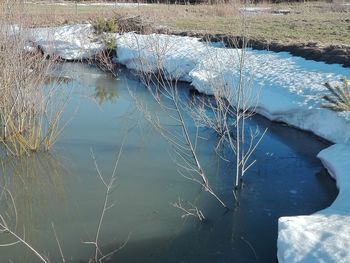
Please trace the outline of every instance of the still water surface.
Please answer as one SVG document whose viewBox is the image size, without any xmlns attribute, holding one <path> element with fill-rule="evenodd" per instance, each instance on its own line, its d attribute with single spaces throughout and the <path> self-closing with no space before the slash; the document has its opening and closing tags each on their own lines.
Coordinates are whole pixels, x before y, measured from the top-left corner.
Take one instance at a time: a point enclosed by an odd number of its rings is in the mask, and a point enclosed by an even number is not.
<svg viewBox="0 0 350 263">
<path fill-rule="evenodd" d="M 251 124 L 270 128 L 256 154 L 258 162 L 247 175 L 240 199 L 240 206 L 227 212 L 209 195 L 201 190 L 199 186 L 179 175 L 170 156 L 171 148 L 142 116 L 135 106 L 134 100 L 129 94 L 131 88 L 147 105 L 148 111 L 159 112 L 159 108 L 137 78 L 125 70 L 120 70 L 118 79 L 91 66 L 78 64 L 66 64 L 61 66 L 60 73 L 73 77 L 69 84 L 72 89 L 72 96 L 64 117 L 65 121 L 74 116 L 50 154 L 40 154 L 27 158 L 3 160 L 2 181 L 6 182 L 16 201 L 19 219 L 19 229 L 25 226 L 26 238 L 35 248 L 49 256 L 52 262 L 62 262 L 52 228 L 53 222 L 67 262 L 88 262 L 94 251 L 93 247 L 82 242 L 93 240 L 103 204 L 105 190 L 98 178 L 91 154 L 92 149 L 104 176 L 108 178 L 112 172 L 116 156 L 126 132 L 127 137 L 119 167 L 116 187 L 110 197 L 114 205 L 107 213 L 103 224 L 100 243 L 103 251 L 107 253 L 121 246 L 129 236 L 128 244 L 111 258 L 110 262 L 257 262 L 265 263 L 276 262 L 277 219 L 282 216 L 309 214 L 329 206 L 337 194 L 336 186 L 315 155 L 329 144 L 311 135 L 255 116 Z M 232 165 L 219 159 L 213 149 L 216 139 L 214 134 L 204 128 L 202 136 L 207 139 L 199 141 L 200 157 L 212 186 L 224 201 L 232 207 Z M 22 245 L 0 249 L 0 262 L 39 262 Z M 203 224 L 193 218 L 181 219 L 182 213 L 171 205 L 179 198 L 194 203 L 203 211 L 207 221 Z M 181 92 L 186 95 L 189 89 L 187 84 L 181 84 Z"/>
</svg>

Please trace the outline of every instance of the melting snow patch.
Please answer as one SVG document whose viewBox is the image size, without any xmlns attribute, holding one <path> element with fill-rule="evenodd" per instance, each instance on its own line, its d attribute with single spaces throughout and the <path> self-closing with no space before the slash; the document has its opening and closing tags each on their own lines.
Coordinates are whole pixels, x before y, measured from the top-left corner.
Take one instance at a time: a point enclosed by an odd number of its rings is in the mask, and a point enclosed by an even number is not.
<svg viewBox="0 0 350 263">
<path fill-rule="evenodd" d="M 29 33 L 29 40 L 33 42 L 47 53 L 68 60 L 74 60 L 87 59 L 95 56 L 96 54 L 103 46 L 101 43 L 94 41 L 93 29 L 92 25 L 88 24 L 78 24 L 76 25 L 68 25 L 59 27 L 43 28 L 39 28 L 31 29 Z"/>
</svg>

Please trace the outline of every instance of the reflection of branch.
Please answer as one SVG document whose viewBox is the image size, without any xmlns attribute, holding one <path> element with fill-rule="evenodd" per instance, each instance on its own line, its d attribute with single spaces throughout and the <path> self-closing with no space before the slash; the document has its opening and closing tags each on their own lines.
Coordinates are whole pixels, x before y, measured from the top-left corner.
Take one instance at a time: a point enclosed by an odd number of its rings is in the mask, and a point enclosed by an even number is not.
<svg viewBox="0 0 350 263">
<path fill-rule="evenodd" d="M 197 218 L 201 221 L 205 221 L 205 217 L 201 210 L 193 204 L 189 202 L 186 203 L 188 203 L 190 207 L 188 208 L 187 208 L 182 204 L 182 200 L 179 198 L 177 202 L 171 204 L 174 206 L 174 207 L 179 209 L 185 213 L 180 217 L 182 218 L 189 217 L 187 216 L 192 216 Z"/>
<path fill-rule="evenodd" d="M 249 247 L 253 253 L 255 257 L 256 260 L 258 260 L 258 257 L 256 252 L 254 248 L 251 243 L 242 236 L 241 235 L 241 240 L 245 242 Z"/>
<path fill-rule="evenodd" d="M 28 243 L 25 239 L 25 229 L 23 232 L 23 237 L 20 237 L 15 231 L 11 230 L 9 224 L 6 220 L 4 215 L 0 213 L 0 234 L 4 233 L 8 233 L 18 241 L 1 244 L 0 243 L 0 247 L 6 247 L 15 245 L 21 243 L 24 245 L 43 262 L 46 263 L 50 263 L 49 259 L 42 255 Z M 1 187 L 2 191 L 0 201 L 6 195 L 10 196 L 11 203 L 11 207 L 13 208 L 15 215 L 15 224 L 17 224 L 17 211 L 13 196 L 12 195 L 9 190 L 3 187 Z"/>
<path fill-rule="evenodd" d="M 26 238 L 33 241 L 36 237 L 36 226 L 38 219 L 47 218 L 47 214 L 49 207 L 48 201 L 53 197 L 62 201 L 66 200 L 65 189 L 62 175 L 69 172 L 69 168 L 65 167 L 57 155 L 53 155 L 49 153 L 39 153 L 29 156 L 24 156 L 20 158 L 12 158 L 11 156 L 0 159 L 0 185 L 3 185 L 10 189 L 13 197 L 20 196 L 16 204 L 19 213 L 18 224 L 21 225 L 25 224 L 26 228 Z M 35 196 L 40 196 L 43 198 L 35 198 Z M 34 214 L 33 209 L 36 211 Z"/>
<path fill-rule="evenodd" d="M 96 85 L 94 97 L 98 100 L 99 105 L 102 105 L 104 102 L 109 101 L 113 103 L 115 102 L 118 95 L 114 87 L 112 89 L 105 86 Z"/>
<path fill-rule="evenodd" d="M 125 247 L 128 242 L 130 238 L 131 233 L 129 233 L 127 238 L 121 246 L 114 250 L 101 257 L 99 260 L 99 262 L 101 262 L 105 259 L 109 258 L 110 257 L 114 254 L 116 253 Z"/>
<path fill-rule="evenodd" d="M 51 223 L 53 232 L 56 240 L 57 244 L 62 260 L 63 263 L 65 263 L 66 262 L 64 256 L 61 246 L 61 245 L 58 238 L 55 228 L 55 227 L 53 222 Z"/>
</svg>

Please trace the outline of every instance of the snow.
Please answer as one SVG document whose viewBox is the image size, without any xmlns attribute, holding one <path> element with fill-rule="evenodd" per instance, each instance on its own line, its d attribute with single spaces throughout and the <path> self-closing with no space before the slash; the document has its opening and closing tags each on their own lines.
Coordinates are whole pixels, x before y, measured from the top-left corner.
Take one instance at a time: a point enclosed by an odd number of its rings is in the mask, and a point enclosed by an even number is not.
<svg viewBox="0 0 350 263">
<path fill-rule="evenodd" d="M 337 143 L 350 142 L 350 114 L 338 113 L 321 108 L 322 98 L 329 91 L 322 85 L 326 82 L 339 80 L 343 76 L 350 78 L 350 70 L 337 65 L 328 65 L 322 62 L 309 61 L 302 58 L 294 57 L 285 52 L 276 53 L 267 51 L 248 50 L 247 55 L 247 74 L 252 76 L 254 80 L 252 84 L 254 94 L 259 94 L 259 100 L 256 105 L 256 111 L 272 120 L 282 121 L 304 130 L 310 131 L 324 138 Z M 138 35 L 129 32 L 118 40 L 118 61 L 130 69 L 150 71 L 156 71 L 159 60 L 156 54 L 161 54 L 161 63 L 169 77 L 190 82 L 198 91 L 208 94 L 213 94 L 213 86 L 224 85 L 233 85 L 238 72 L 237 63 L 240 54 L 239 50 L 219 48 L 201 42 L 196 38 L 160 35 Z"/>
<path fill-rule="evenodd" d="M 117 46 L 118 62 L 130 69 L 148 71 L 153 72 L 157 70 L 157 66 L 160 62 L 165 70 L 168 77 L 174 79 L 191 82 L 191 78 L 189 74 L 198 62 L 200 57 L 204 55 L 207 50 L 207 46 L 197 40 L 199 39 L 188 37 L 181 37 L 157 34 L 145 35 L 137 35 L 133 33 L 127 33 L 118 39 Z"/>
<path fill-rule="evenodd" d="M 285 15 L 290 13 L 291 11 L 288 9 L 281 9 L 275 10 L 270 7 L 243 7 L 245 8 L 240 8 L 240 10 L 242 13 L 254 15 L 259 14 L 266 13 L 270 13 L 273 15 Z"/>
<path fill-rule="evenodd" d="M 312 215 L 291 217 L 283 217 L 279 219 L 278 256 L 280 262 L 350 262 L 350 207 L 348 203 L 350 182 L 348 172 L 350 173 L 350 112 L 339 113 L 321 108 L 322 98 L 329 91 L 322 85 L 327 81 L 338 81 L 342 75 L 350 79 L 350 70 L 338 65 L 329 65 L 322 62 L 309 61 L 302 58 L 292 56 L 285 52 L 276 53 L 267 51 L 248 50 L 244 74 L 247 78 L 252 77 L 251 94 L 259 94 L 259 100 L 250 102 L 257 112 L 272 120 L 282 121 L 291 125 L 314 133 L 337 144 L 321 152 L 319 157 L 332 176 L 336 179 L 340 192 L 338 197 L 331 207 Z M 157 72 L 157 65 L 162 65 L 166 77 L 190 82 L 199 91 L 211 95 L 217 86 L 224 85 L 234 90 L 238 71 L 237 62 L 242 51 L 238 50 L 221 48 L 201 42 L 196 38 L 152 34 L 150 35 L 138 35 L 130 32 L 121 36 L 115 35 L 117 39 L 117 61 L 130 69 Z M 103 45 L 94 39 L 91 25 L 74 25 L 55 28 L 41 28 L 33 32 L 32 40 L 41 46 L 47 53 L 59 55 L 63 58 L 73 60 L 92 57 Z"/>
<path fill-rule="evenodd" d="M 257 13 L 268 12 L 272 10 L 272 8 L 268 7 L 247 7 L 239 9 L 243 12 L 248 13 Z"/>
<path fill-rule="evenodd" d="M 258 90 L 254 92 L 259 92 L 260 96 L 256 106 L 256 111 L 272 120 L 282 121 L 301 129 L 311 131 L 320 136 L 334 142 L 350 142 L 350 124 L 345 115 L 342 117 L 337 113 L 321 108 L 322 96 L 328 92 L 323 85 L 324 82 L 337 80 L 342 76 L 350 77 L 350 71 L 338 65 L 330 65 L 320 62 L 312 62 L 301 58 L 293 57 L 286 53 L 275 53 L 267 51 L 248 51 L 247 58 L 247 62 L 248 74 L 252 76 L 253 80 L 252 87 Z M 237 65 L 237 51 L 233 50 L 218 49 L 215 61 L 210 58 L 202 60 L 190 73 L 192 77 L 192 84 L 198 89 L 206 93 L 211 93 L 211 87 L 221 81 L 229 85 L 235 82 L 231 77 L 237 75 L 238 70 Z"/>
<path fill-rule="evenodd" d="M 92 25 L 88 24 L 78 24 L 74 25 L 68 25 L 59 27 L 43 28 L 37 28 L 29 30 L 29 35 L 30 40 L 43 49 L 47 53 L 51 55 L 57 56 L 67 60 L 76 60 L 87 59 L 93 57 L 103 46 L 102 44 L 94 40 L 93 29 Z"/>
</svg>

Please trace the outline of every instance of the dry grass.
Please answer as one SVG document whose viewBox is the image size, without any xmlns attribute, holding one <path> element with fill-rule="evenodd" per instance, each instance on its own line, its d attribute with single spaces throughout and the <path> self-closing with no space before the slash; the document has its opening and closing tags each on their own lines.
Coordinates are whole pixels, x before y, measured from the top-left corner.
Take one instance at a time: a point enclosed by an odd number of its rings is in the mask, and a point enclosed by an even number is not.
<svg viewBox="0 0 350 263">
<path fill-rule="evenodd" d="M 126 15 L 139 15 L 144 19 L 152 22 L 155 27 L 165 27 L 174 32 L 187 31 L 205 33 L 218 33 L 238 35 L 241 22 L 241 17 L 240 12 L 241 4 L 231 4 L 205 5 L 154 5 L 134 7 L 120 7 L 114 8 L 102 6 L 78 6 L 78 8 L 73 4 L 65 6 L 49 6 L 34 4 L 28 5 L 30 15 L 35 17 L 33 25 L 58 25 L 66 23 L 88 22 L 94 20 L 99 16 L 110 17 L 116 14 Z M 285 16 L 279 16 L 268 13 L 257 14 L 248 16 L 250 33 L 250 37 L 254 39 L 259 39 L 267 41 L 278 41 L 286 43 L 299 43 L 316 42 L 322 44 L 350 44 L 350 6 L 341 6 L 334 4 L 322 2 L 312 2 L 310 3 L 280 4 L 268 6 L 273 9 L 288 9 L 292 12 Z M 258 5 L 254 7 L 269 7 L 266 5 Z"/>
<path fill-rule="evenodd" d="M 54 64 L 54 59 L 45 57 L 37 50 L 33 47 L 28 50 L 23 47 L 29 47 L 27 25 L 31 21 L 19 2 L 14 1 L 10 3 L 5 3 L 1 5 L 1 10 L 6 10 L 6 12 L 0 19 L 0 63 L 1 70 L 0 75 L 0 144 L 7 154 L 18 156 L 42 150 L 45 151 L 49 150 L 56 141 L 62 130 L 60 126 L 60 121 L 64 107 L 67 101 L 67 96 L 61 86 L 64 82 L 56 81 L 52 82 L 48 81 L 48 75 L 51 71 Z"/>
</svg>

